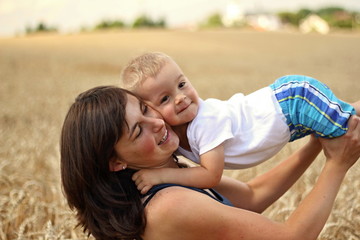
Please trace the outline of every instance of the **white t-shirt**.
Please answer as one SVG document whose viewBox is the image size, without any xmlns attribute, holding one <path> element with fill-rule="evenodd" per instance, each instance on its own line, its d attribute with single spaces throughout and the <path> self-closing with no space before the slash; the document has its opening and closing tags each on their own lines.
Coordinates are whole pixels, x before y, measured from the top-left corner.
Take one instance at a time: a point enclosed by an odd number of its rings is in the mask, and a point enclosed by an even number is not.
<svg viewBox="0 0 360 240">
<path fill-rule="evenodd" d="M 198 113 L 194 120 L 188 125 L 187 132 L 188 141 L 192 152 L 186 150 L 179 147 L 178 152 L 182 155 L 199 164 L 199 155 L 205 153 L 224 142 L 225 160 L 225 168 L 230 169 L 238 169 L 251 167 L 260 163 L 270 158 L 280 151 L 290 138 L 290 132 L 286 123 L 286 119 L 270 87 L 266 87 L 246 96 L 240 93 L 236 94 L 226 101 L 215 99 L 200 100 Z"/>
</svg>

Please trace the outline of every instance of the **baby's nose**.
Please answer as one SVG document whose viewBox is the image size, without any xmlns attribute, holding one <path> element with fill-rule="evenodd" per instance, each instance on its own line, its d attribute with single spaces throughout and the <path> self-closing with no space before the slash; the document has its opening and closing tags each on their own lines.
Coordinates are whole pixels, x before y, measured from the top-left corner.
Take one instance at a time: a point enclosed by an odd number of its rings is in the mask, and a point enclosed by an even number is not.
<svg viewBox="0 0 360 240">
<path fill-rule="evenodd" d="M 175 103 L 178 104 L 182 102 L 186 99 L 186 96 L 183 94 L 179 94 L 176 96 Z"/>
</svg>

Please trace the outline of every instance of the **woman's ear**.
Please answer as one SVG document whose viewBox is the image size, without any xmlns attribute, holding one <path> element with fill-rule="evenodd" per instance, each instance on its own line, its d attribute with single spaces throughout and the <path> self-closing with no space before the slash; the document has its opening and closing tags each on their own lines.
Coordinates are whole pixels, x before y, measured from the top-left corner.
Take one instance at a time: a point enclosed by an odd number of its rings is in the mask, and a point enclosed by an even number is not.
<svg viewBox="0 0 360 240">
<path fill-rule="evenodd" d="M 109 170 L 114 172 L 124 170 L 127 168 L 127 164 L 120 160 L 118 157 L 115 156 L 111 158 L 109 162 Z"/>
</svg>

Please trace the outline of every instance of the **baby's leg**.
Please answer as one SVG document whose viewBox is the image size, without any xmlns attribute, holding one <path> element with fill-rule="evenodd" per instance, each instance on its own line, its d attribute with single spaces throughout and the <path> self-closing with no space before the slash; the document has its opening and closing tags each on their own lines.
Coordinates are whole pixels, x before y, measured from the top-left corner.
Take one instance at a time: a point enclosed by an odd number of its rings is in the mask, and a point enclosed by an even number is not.
<svg viewBox="0 0 360 240">
<path fill-rule="evenodd" d="M 349 118 L 360 106 L 360 101 L 352 105 L 344 102 L 337 98 L 327 86 L 313 78 L 302 76 L 291 75 L 280 78 L 270 86 L 274 91 L 274 93 L 285 115 L 291 133 L 291 137 L 290 141 L 300 138 L 314 132 L 317 136 L 330 138 L 343 135 L 347 130 L 347 122 Z"/>
</svg>

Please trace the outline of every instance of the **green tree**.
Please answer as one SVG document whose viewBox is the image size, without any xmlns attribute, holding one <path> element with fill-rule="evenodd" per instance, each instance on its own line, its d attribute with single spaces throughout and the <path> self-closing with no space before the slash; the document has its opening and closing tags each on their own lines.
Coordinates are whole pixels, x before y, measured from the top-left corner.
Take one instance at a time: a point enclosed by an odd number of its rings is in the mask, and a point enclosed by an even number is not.
<svg viewBox="0 0 360 240">
<path fill-rule="evenodd" d="M 35 32 L 55 32 L 58 30 L 54 27 L 49 26 L 42 22 L 40 22 L 37 27 L 36 26 Z"/>
<path fill-rule="evenodd" d="M 222 16 L 218 13 L 217 13 L 210 15 L 206 20 L 204 26 L 207 27 L 222 27 L 224 26 L 222 20 Z"/>
<path fill-rule="evenodd" d="M 295 13 L 293 12 L 281 12 L 277 14 L 281 21 L 286 24 L 290 24 L 294 26 L 299 26 L 300 23 L 302 19 L 306 18 L 306 17 L 314 12 L 309 9 L 300 9 L 299 11 Z"/>
<path fill-rule="evenodd" d="M 56 32 L 58 31 L 57 28 L 53 27 L 51 27 L 47 25 L 43 22 L 39 22 L 35 28 L 33 28 L 30 26 L 26 26 L 25 30 L 26 34 L 38 33 L 45 32 Z"/>
<path fill-rule="evenodd" d="M 355 28 L 356 22 L 356 17 L 357 13 L 355 12 L 350 12 L 340 7 L 326 7 L 328 8 L 323 8 L 317 11 L 317 14 L 325 20 L 331 27 L 340 28 Z"/>
<path fill-rule="evenodd" d="M 27 25 L 25 28 L 25 30 L 26 34 L 30 34 L 34 32 L 33 28 L 31 26 Z"/>
<path fill-rule="evenodd" d="M 166 21 L 163 19 L 161 19 L 157 21 L 152 20 L 152 19 L 145 15 L 141 15 L 140 17 L 136 18 L 133 24 L 132 25 L 133 28 L 166 28 Z"/>
<path fill-rule="evenodd" d="M 101 22 L 95 26 L 95 29 L 109 29 L 122 28 L 126 27 L 126 25 L 123 21 L 117 20 L 113 21 L 109 20 L 105 20 Z"/>
<path fill-rule="evenodd" d="M 299 20 L 297 14 L 292 12 L 280 12 L 277 14 L 283 24 L 288 24 L 296 26 L 300 25 L 299 24 Z"/>
<path fill-rule="evenodd" d="M 298 23 L 303 19 L 307 17 L 309 15 L 315 12 L 311 11 L 313 10 L 307 9 L 301 9 L 295 14 L 297 15 L 297 19 Z"/>
<path fill-rule="evenodd" d="M 325 7 L 327 8 L 322 8 L 317 11 L 317 14 L 322 17 L 329 16 L 335 16 L 333 15 L 339 12 L 344 12 L 346 11 L 342 8 L 338 7 Z"/>
</svg>

